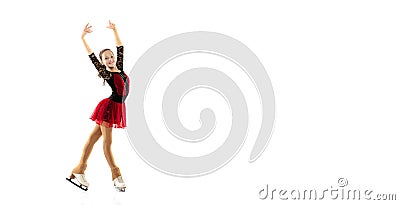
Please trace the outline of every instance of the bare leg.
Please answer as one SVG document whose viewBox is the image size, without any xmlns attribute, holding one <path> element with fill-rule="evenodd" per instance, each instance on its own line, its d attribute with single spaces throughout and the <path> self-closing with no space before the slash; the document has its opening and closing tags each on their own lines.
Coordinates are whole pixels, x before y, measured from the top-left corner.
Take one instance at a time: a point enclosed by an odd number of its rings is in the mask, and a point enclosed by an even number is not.
<svg viewBox="0 0 400 205">
<path fill-rule="evenodd" d="M 87 161 L 89 157 L 94 145 L 98 140 L 101 137 L 102 133 L 99 125 L 96 124 L 96 125 L 89 137 L 83 149 L 82 155 L 79 163 L 73 170 L 72 172 L 78 174 L 83 174 L 87 166 Z M 73 178 L 73 175 L 70 176 Z"/>
<path fill-rule="evenodd" d="M 112 127 L 110 127 L 102 125 L 100 128 L 103 135 L 103 149 L 105 157 L 110 167 L 112 174 L 112 180 L 113 180 L 119 176 L 121 176 L 120 170 L 119 169 L 115 163 L 111 149 L 112 139 Z"/>
</svg>

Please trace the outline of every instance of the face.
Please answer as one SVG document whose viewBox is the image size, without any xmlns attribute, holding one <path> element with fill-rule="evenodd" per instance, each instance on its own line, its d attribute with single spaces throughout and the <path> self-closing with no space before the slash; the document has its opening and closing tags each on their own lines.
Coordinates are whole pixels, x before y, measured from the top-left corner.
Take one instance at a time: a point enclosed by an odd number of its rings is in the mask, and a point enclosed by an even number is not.
<svg viewBox="0 0 400 205">
<path fill-rule="evenodd" d="M 103 65 L 104 65 L 109 68 L 111 68 L 115 67 L 115 61 L 113 52 L 109 50 L 105 51 L 102 55 L 101 62 L 102 60 Z"/>
</svg>

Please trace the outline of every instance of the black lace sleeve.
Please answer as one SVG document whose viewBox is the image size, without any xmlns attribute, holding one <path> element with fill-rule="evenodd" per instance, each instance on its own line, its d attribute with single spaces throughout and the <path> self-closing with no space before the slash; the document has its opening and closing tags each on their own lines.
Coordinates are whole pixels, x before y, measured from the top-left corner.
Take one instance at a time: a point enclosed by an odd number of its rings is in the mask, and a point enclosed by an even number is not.
<svg viewBox="0 0 400 205">
<path fill-rule="evenodd" d="M 117 46 L 117 58 L 116 65 L 119 70 L 123 71 L 123 58 L 124 48 L 121 44 L 121 46 Z"/>
<path fill-rule="evenodd" d="M 111 78 L 111 74 L 107 69 L 106 71 L 106 67 L 100 63 L 100 62 L 97 58 L 94 53 L 91 53 L 89 56 L 90 59 L 95 67 L 98 71 L 99 73 L 99 77 L 103 78 L 103 79 L 107 80 Z"/>
</svg>

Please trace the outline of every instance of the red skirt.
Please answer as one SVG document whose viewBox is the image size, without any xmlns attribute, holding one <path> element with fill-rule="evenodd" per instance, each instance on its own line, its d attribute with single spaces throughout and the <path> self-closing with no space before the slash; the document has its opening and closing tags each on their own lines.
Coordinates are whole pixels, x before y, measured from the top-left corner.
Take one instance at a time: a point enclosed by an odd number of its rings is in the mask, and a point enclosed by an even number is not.
<svg viewBox="0 0 400 205">
<path fill-rule="evenodd" d="M 126 126 L 126 107 L 124 102 L 122 103 L 117 102 L 113 101 L 108 98 L 106 98 L 101 101 L 100 101 L 92 114 L 90 118 L 98 124 L 100 125 L 104 125 L 108 127 L 121 128 L 125 128 Z"/>
</svg>

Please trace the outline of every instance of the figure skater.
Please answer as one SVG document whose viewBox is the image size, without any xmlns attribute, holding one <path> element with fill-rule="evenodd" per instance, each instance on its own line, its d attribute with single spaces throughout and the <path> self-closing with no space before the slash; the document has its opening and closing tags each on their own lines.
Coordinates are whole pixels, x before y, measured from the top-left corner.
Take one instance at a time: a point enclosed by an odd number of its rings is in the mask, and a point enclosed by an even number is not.
<svg viewBox="0 0 400 205">
<path fill-rule="evenodd" d="M 92 33 L 91 26 L 87 24 L 84 29 L 81 38 L 90 59 L 98 71 L 98 76 L 104 79 L 103 84 L 104 85 L 106 81 L 112 90 L 111 96 L 100 101 L 91 116 L 90 119 L 94 121 L 96 124 L 87 141 L 84 147 L 79 164 L 73 169 L 70 177 L 66 179 L 80 188 L 87 191 L 90 184 L 86 181 L 84 172 L 87 166 L 87 161 L 95 143 L 96 143 L 101 136 L 103 136 L 103 149 L 105 157 L 110 167 L 112 175 L 112 179 L 115 188 L 119 191 L 124 192 L 126 187 L 121 175 L 120 169 L 116 164 L 113 157 L 111 149 L 112 137 L 112 128 L 126 128 L 126 108 L 124 102 L 129 92 L 129 78 L 125 73 L 123 69 L 123 46 L 119 37 L 115 24 L 110 21 L 107 27 L 113 31 L 115 37 L 117 53 L 116 59 L 114 53 L 109 49 L 102 49 L 99 54 L 100 62 L 98 59 L 90 48 L 85 39 L 86 34 Z"/>
</svg>

